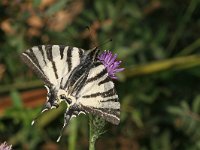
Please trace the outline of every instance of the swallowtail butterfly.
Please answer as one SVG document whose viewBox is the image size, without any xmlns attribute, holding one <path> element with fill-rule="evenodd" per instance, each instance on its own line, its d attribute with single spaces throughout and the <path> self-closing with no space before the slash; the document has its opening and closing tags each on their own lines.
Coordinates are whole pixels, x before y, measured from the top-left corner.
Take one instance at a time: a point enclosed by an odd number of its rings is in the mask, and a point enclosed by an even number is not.
<svg viewBox="0 0 200 150">
<path fill-rule="evenodd" d="M 108 75 L 106 68 L 97 58 L 98 53 L 100 51 L 98 47 L 86 51 L 80 48 L 61 45 L 43 45 L 39 46 L 35 46 L 27 50 L 21 54 L 21 58 L 44 82 L 46 88 L 48 92 L 47 95 L 47 100 L 42 111 L 43 112 L 50 109 L 57 108 L 61 101 L 65 101 L 69 105 L 64 115 L 64 124 L 62 130 L 69 122 L 72 117 L 76 117 L 81 113 L 90 113 L 104 118 L 105 120 L 114 124 L 119 124 L 120 120 L 119 116 L 120 114 L 120 104 L 118 101 L 118 96 L 115 90 L 114 84 Z"/>
</svg>

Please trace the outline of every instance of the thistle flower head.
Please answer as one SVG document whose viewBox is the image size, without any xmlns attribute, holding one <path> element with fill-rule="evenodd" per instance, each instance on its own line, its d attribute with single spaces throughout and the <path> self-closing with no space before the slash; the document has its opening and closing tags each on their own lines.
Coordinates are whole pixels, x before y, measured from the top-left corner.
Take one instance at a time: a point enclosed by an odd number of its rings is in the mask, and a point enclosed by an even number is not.
<svg viewBox="0 0 200 150">
<path fill-rule="evenodd" d="M 11 150 L 12 148 L 12 146 L 10 146 L 5 142 L 0 145 L 0 150 Z"/>
<path fill-rule="evenodd" d="M 104 51 L 103 53 L 98 56 L 98 59 L 103 63 L 107 70 L 109 77 L 113 79 L 117 79 L 118 78 L 114 75 L 118 72 L 120 72 L 124 70 L 124 68 L 119 68 L 119 67 L 121 63 L 121 61 L 117 61 L 116 58 L 117 58 L 117 54 L 113 54 L 109 51 Z"/>
</svg>

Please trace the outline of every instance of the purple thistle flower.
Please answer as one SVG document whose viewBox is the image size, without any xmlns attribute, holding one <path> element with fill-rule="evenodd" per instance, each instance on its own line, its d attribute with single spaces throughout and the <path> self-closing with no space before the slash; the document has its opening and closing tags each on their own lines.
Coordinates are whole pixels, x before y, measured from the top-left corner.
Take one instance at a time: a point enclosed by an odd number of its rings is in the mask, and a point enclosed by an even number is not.
<svg viewBox="0 0 200 150">
<path fill-rule="evenodd" d="M 0 150 L 11 150 L 12 148 L 12 146 L 10 146 L 5 142 L 0 145 Z"/>
<path fill-rule="evenodd" d="M 117 55 L 118 54 L 114 54 L 114 55 L 109 51 L 104 51 L 103 53 L 98 56 L 98 58 L 103 64 L 106 67 L 109 77 L 113 79 L 117 79 L 118 78 L 114 75 L 118 72 L 120 72 L 124 70 L 124 68 L 119 68 L 119 67 L 121 63 L 121 61 L 116 61 Z"/>
</svg>

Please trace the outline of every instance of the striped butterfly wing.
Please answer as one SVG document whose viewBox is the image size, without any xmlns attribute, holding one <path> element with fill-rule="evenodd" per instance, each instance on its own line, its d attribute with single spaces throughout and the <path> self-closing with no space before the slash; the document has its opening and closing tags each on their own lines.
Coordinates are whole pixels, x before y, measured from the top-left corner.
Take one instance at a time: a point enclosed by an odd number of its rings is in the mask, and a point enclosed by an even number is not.
<svg viewBox="0 0 200 150">
<path fill-rule="evenodd" d="M 84 52 L 84 50 L 75 47 L 71 47 L 62 45 L 42 45 L 40 46 L 35 46 L 27 50 L 23 53 L 21 55 L 22 60 L 43 80 L 47 89 L 47 100 L 45 104 L 42 109 L 42 112 L 59 106 L 59 102 L 55 99 L 57 99 L 57 94 L 56 94 L 58 89 L 63 89 L 63 88 L 66 84 L 67 81 L 70 74 L 74 69 L 74 68 L 80 64 L 81 59 Z"/>
<path fill-rule="evenodd" d="M 115 91 L 114 84 L 108 75 L 107 69 L 100 61 L 96 60 L 99 51 L 98 47 L 91 50 L 85 51 L 79 48 L 59 45 L 43 45 L 41 46 L 36 46 L 29 49 L 22 53 L 21 57 L 24 61 L 44 82 L 47 87 L 48 92 L 47 97 L 47 101 L 42 111 L 43 112 L 51 108 L 58 106 L 57 100 L 59 91 L 65 91 L 67 94 L 63 97 L 69 105 L 69 107 L 66 111 L 64 117 L 64 124 L 61 131 L 58 141 L 62 135 L 62 132 L 64 128 L 69 122 L 72 117 L 76 117 L 78 115 L 82 112 L 84 113 L 87 112 L 102 117 L 106 120 L 114 124 L 119 124 L 120 107 L 120 103 L 118 101 L 118 96 Z M 34 123 L 34 119 L 32 123 Z"/>
<path fill-rule="evenodd" d="M 65 84 L 71 71 L 78 65 L 80 64 L 81 58 L 84 52 L 84 50 L 79 48 L 66 46 L 62 45 L 42 45 L 40 46 L 35 46 L 30 49 L 26 50 L 21 56 L 22 60 L 43 80 L 47 86 L 53 86 L 58 88 L 62 88 Z"/>
<path fill-rule="evenodd" d="M 81 105 L 85 111 L 104 118 L 106 120 L 114 124 L 119 124 L 120 120 L 119 115 L 120 117 L 120 104 L 118 101 L 118 96 L 116 93 L 115 89 L 114 84 L 110 78 L 109 77 L 106 69 L 104 65 L 98 62 L 97 61 L 95 65 L 94 63 L 94 67 L 90 69 L 85 85 L 84 85 L 79 93 L 78 98 L 79 96 L 78 101 Z"/>
</svg>

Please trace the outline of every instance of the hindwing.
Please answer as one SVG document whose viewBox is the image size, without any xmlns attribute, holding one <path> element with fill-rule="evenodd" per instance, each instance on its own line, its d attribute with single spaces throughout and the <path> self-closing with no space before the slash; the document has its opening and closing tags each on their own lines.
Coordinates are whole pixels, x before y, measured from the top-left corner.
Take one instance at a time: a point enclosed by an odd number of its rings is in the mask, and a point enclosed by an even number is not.
<svg viewBox="0 0 200 150">
<path fill-rule="evenodd" d="M 119 120 L 120 110 L 120 104 L 118 101 L 118 96 L 116 93 L 113 81 L 109 78 L 107 71 L 104 65 L 98 62 L 95 63 L 98 65 L 94 65 L 94 67 L 90 69 L 89 74 L 85 83 L 78 95 L 78 101 L 86 111 L 102 117 L 106 120 L 114 124 L 119 124 L 120 118 Z"/>
</svg>

